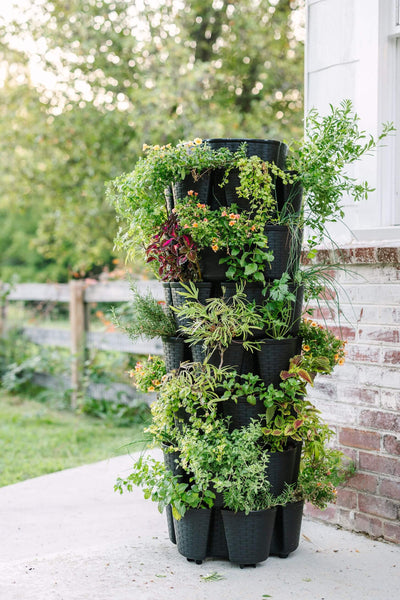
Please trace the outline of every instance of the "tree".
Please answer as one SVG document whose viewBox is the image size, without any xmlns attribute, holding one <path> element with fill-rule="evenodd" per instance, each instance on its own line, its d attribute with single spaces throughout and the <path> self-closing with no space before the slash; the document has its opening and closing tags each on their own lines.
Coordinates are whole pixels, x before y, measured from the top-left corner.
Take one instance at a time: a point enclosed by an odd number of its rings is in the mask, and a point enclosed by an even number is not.
<svg viewBox="0 0 400 600">
<path fill-rule="evenodd" d="M 165 143 L 197 137 L 255 137 L 288 138 L 301 135 L 303 48 L 293 27 L 293 15 L 298 13 L 303 0 L 242 0 L 238 4 L 222 0 L 164 0 L 157 5 L 153 0 L 143 0 L 141 4 L 117 0 L 52 0 L 33 0 L 15 22 L 2 27 L 0 51 L 10 66 L 10 84 L 1 90 L 4 97 L 17 94 L 28 109 L 23 116 L 15 112 L 11 121 L 0 124 L 2 134 L 6 129 L 8 146 L 21 149 L 14 157 L 15 167 L 9 174 L 0 171 L 4 198 L 28 206 L 42 207 L 42 214 L 34 236 L 36 249 L 47 258 L 74 271 L 86 273 L 112 260 L 112 242 L 116 229 L 113 211 L 104 201 L 104 183 L 122 172 L 131 170 L 143 143 Z M 29 62 L 41 66 L 52 80 L 19 83 L 15 73 L 28 65 L 27 52 L 15 49 L 15 39 L 34 49 Z"/>
</svg>

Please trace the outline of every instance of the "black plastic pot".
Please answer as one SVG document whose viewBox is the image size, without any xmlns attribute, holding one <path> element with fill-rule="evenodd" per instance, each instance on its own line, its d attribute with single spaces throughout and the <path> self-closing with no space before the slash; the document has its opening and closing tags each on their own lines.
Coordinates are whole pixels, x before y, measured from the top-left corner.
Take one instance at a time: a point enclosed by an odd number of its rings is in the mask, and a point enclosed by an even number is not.
<svg viewBox="0 0 400 600">
<path fill-rule="evenodd" d="M 168 451 L 168 446 L 163 443 L 162 447 L 164 459 L 164 463 L 167 468 L 171 471 L 174 476 L 180 477 L 182 482 L 189 483 L 190 475 L 180 466 L 179 462 L 180 452 L 178 451 Z"/>
<path fill-rule="evenodd" d="M 215 506 L 215 503 L 212 510 L 207 552 L 208 557 L 228 559 L 228 549 L 226 539 L 224 526 L 221 511 L 221 509 Z"/>
<path fill-rule="evenodd" d="M 225 263 L 221 264 L 219 262 L 221 258 L 225 258 L 227 255 L 225 251 L 219 250 L 215 252 L 210 248 L 206 247 L 199 251 L 198 256 L 199 256 L 200 270 L 203 281 L 219 282 L 225 280 L 228 267 Z"/>
<path fill-rule="evenodd" d="M 298 269 L 300 261 L 302 238 L 302 231 L 297 228 L 292 228 L 282 225 L 266 225 L 264 231 L 268 238 L 268 247 L 267 251 L 273 251 L 274 260 L 264 269 L 264 275 L 267 280 L 279 279 L 285 272 L 292 276 Z"/>
<path fill-rule="evenodd" d="M 298 353 L 299 347 L 299 339 L 295 337 L 278 340 L 264 338 L 261 342 L 261 347 L 260 351 L 256 353 L 258 364 L 258 371 L 266 386 L 270 384 L 277 386 L 281 381 L 280 372 L 289 368 L 289 360 Z"/>
<path fill-rule="evenodd" d="M 178 282 L 171 282 L 170 286 L 172 302 L 172 307 L 179 308 L 192 300 L 188 300 L 180 293 L 188 291 Z M 206 304 L 206 300 L 211 297 L 212 287 L 212 282 L 196 282 L 194 284 L 199 291 L 199 302 L 202 304 Z M 180 317 L 172 310 L 177 327 L 190 326 L 192 320 Z"/>
<path fill-rule="evenodd" d="M 210 172 L 205 172 L 199 179 L 195 180 L 191 174 L 187 175 L 184 179 L 176 182 L 172 186 L 172 190 L 175 207 L 179 203 L 184 204 L 188 195 L 188 192 L 192 191 L 198 194 L 196 198 L 199 203 L 206 204 L 208 203 L 210 180 Z"/>
<path fill-rule="evenodd" d="M 229 427 L 230 431 L 249 425 L 252 419 L 258 419 L 262 413 L 265 413 L 265 408 L 263 402 L 258 399 L 255 405 L 249 404 L 246 397 L 240 397 L 236 402 L 232 400 L 224 400 L 219 403 L 219 409 L 224 417 L 230 417 Z"/>
<path fill-rule="evenodd" d="M 211 516 L 211 509 L 188 509 L 183 517 L 179 520 L 174 519 L 174 525 L 177 547 L 180 554 L 184 556 L 189 560 L 195 561 L 199 563 L 207 557 L 207 548 Z"/>
<path fill-rule="evenodd" d="M 235 513 L 228 510 L 221 510 L 227 543 L 229 559 L 232 562 L 238 563 L 241 567 L 254 565 L 267 559 L 270 553 L 270 547 L 276 515 L 276 507 L 259 511 L 252 511 L 247 515 L 243 512 L 239 512 Z"/>
<path fill-rule="evenodd" d="M 296 550 L 299 544 L 303 512 L 304 502 L 302 500 L 278 507 L 270 549 L 270 554 L 279 556 L 281 558 L 285 558 L 292 552 Z"/>
<path fill-rule="evenodd" d="M 271 486 L 271 492 L 273 496 L 279 496 L 284 490 L 286 484 L 290 485 L 294 483 L 296 456 L 296 447 L 292 447 L 280 452 L 269 452 L 269 462 L 266 471 L 266 477 Z"/>
<path fill-rule="evenodd" d="M 171 337 L 162 339 L 164 359 L 167 373 L 175 369 L 179 368 L 181 362 L 188 360 L 190 360 L 191 356 L 189 347 L 182 338 L 174 337 Z"/>
<path fill-rule="evenodd" d="M 276 185 L 276 196 L 280 218 L 285 218 L 291 216 L 299 215 L 301 209 L 303 193 L 303 188 L 300 181 L 295 181 L 290 184 L 283 184 L 282 179 L 278 177 Z M 295 175 L 295 171 L 289 171 L 288 175 Z"/>
<path fill-rule="evenodd" d="M 246 151 L 247 157 L 255 155 L 259 157 L 264 161 L 269 162 L 274 162 L 279 168 L 284 169 L 285 167 L 288 149 L 287 145 L 285 143 L 275 140 L 244 138 L 210 138 L 212 139 L 205 140 L 212 149 L 228 148 L 232 152 L 236 152 L 244 141 L 247 144 Z"/>
<path fill-rule="evenodd" d="M 262 292 L 264 286 L 255 282 L 246 282 L 243 291 L 245 295 L 248 302 L 254 302 L 258 305 L 262 305 L 265 301 L 265 297 Z M 231 281 L 223 281 L 221 284 L 222 291 L 223 290 L 225 299 L 228 299 L 235 295 L 237 287 L 239 282 Z"/>
<path fill-rule="evenodd" d="M 237 342 L 233 341 L 226 349 L 223 354 L 223 366 L 227 367 L 231 367 L 235 369 L 239 375 L 254 372 L 256 367 L 256 360 L 255 355 L 257 352 L 252 352 L 244 349 L 242 342 Z M 209 363 L 217 367 L 220 365 L 220 355 L 216 350 L 209 359 Z"/>
<path fill-rule="evenodd" d="M 174 544 L 176 544 L 176 539 L 174 523 L 171 504 L 166 507 L 167 526 L 168 528 L 168 533 L 170 541 Z"/>
</svg>

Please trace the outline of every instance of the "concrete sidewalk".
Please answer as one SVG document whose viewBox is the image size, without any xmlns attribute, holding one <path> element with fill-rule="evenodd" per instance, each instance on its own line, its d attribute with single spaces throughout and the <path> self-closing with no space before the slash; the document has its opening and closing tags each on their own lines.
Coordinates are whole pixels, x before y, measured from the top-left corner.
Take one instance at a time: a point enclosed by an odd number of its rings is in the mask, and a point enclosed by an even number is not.
<svg viewBox="0 0 400 600">
<path fill-rule="evenodd" d="M 322 524 L 304 520 L 300 547 L 286 559 L 271 557 L 255 569 L 242 569 L 224 560 L 207 560 L 201 565 L 187 562 L 168 539 L 165 515 L 160 515 L 153 503 L 144 500 L 140 490 L 120 495 L 112 491 L 116 477 L 128 475 L 132 459 L 127 456 L 48 475 L 0 489 L 0 600 L 216 600 L 261 600 L 266 597 L 275 600 L 392 600 L 400 596 L 400 547 L 376 541 Z M 206 579 L 215 572 L 221 579 Z"/>
</svg>

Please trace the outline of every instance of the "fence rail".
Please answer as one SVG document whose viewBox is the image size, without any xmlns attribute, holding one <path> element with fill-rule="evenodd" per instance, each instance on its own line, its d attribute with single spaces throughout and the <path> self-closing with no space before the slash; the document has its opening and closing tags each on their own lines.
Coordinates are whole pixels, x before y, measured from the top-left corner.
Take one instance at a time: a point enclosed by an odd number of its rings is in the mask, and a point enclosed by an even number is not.
<svg viewBox="0 0 400 600">
<path fill-rule="evenodd" d="M 89 281 L 74 280 L 67 284 L 44 284 L 32 283 L 20 284 L 10 287 L 0 282 L 0 336 L 5 332 L 7 325 L 7 307 L 10 302 L 24 301 L 47 302 L 55 302 L 69 304 L 69 329 L 50 329 L 41 327 L 25 326 L 23 330 L 28 339 L 36 344 L 60 347 L 70 348 L 72 358 L 71 365 L 71 376 L 72 404 L 76 405 L 77 397 L 82 385 L 85 355 L 88 348 L 137 354 L 162 354 L 162 341 L 157 339 L 152 341 L 139 340 L 134 343 L 125 334 L 116 332 L 98 332 L 90 331 L 89 312 L 89 304 L 94 303 L 116 303 L 128 302 L 133 298 L 129 283 L 119 281 L 103 283 L 93 283 Z M 150 292 L 156 299 L 164 299 L 162 287 L 160 283 L 151 280 L 134 282 L 140 293 Z"/>
</svg>

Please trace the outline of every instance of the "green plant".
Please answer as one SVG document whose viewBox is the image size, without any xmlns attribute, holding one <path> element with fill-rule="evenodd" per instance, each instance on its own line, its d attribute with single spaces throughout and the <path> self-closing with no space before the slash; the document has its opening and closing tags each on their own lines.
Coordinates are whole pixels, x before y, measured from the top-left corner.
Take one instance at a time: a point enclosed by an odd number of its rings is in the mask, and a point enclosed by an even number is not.
<svg viewBox="0 0 400 600">
<path fill-rule="evenodd" d="M 228 267 L 226 274 L 227 279 L 237 281 L 241 280 L 254 281 L 266 284 L 264 273 L 266 264 L 271 263 L 274 259 L 272 251 L 268 250 L 268 237 L 264 230 L 267 217 L 261 209 L 252 214 L 251 211 L 239 211 L 237 204 L 232 204 L 229 208 L 223 207 L 213 210 L 207 205 L 197 202 L 197 198 L 193 195 L 189 194 L 184 203 L 178 203 L 175 209 L 182 227 L 187 232 L 197 245 L 199 249 L 210 247 L 215 253 L 222 249 L 227 254 L 219 259 L 220 264 L 226 263 Z"/>
<path fill-rule="evenodd" d="M 174 476 L 170 470 L 166 468 L 164 464 L 151 457 L 146 457 L 142 456 L 134 463 L 132 472 L 126 479 L 118 478 L 116 483 L 114 489 L 122 494 L 124 490 L 131 492 L 135 484 L 143 489 L 145 499 L 150 499 L 158 504 L 158 508 L 161 513 L 168 505 L 171 505 L 174 517 L 178 520 L 182 517 L 189 508 L 211 508 L 215 497 L 214 493 L 208 490 L 203 491 L 195 484 L 189 484 L 180 482 L 180 477 Z"/>
<path fill-rule="evenodd" d="M 145 424 L 149 421 L 150 411 L 148 405 L 143 402 L 137 401 L 128 404 L 117 400 L 113 401 L 104 399 L 97 399 L 85 396 L 80 404 L 80 412 L 89 415 L 93 416 L 101 420 L 105 423 L 118 427 L 131 427 L 132 425 Z"/>
<path fill-rule="evenodd" d="M 308 319 L 303 319 L 300 326 L 299 333 L 302 339 L 302 351 L 304 358 L 304 365 L 316 358 L 323 357 L 327 362 L 326 368 L 323 372 L 329 374 L 335 366 L 344 364 L 346 352 L 345 350 L 346 342 L 337 337 L 333 332 L 312 320 Z"/>
<path fill-rule="evenodd" d="M 193 363 L 182 363 L 178 371 L 171 372 L 164 378 L 161 386 L 158 391 L 157 399 L 151 406 L 152 422 L 146 432 L 152 434 L 156 443 L 170 442 L 174 443 L 182 425 L 184 419 L 186 423 L 199 424 L 204 420 L 212 424 L 217 414 L 217 404 L 219 400 L 218 389 L 227 374 L 227 369 L 215 367 L 209 364 Z"/>
<path fill-rule="evenodd" d="M 305 199 L 305 210 L 304 223 L 315 232 L 308 241 L 311 252 L 322 239 L 326 231 L 325 225 L 329 222 L 334 222 L 344 217 L 343 201 L 346 196 L 350 196 L 356 202 L 368 196 L 372 189 L 367 182 L 358 182 L 349 175 L 349 167 L 363 156 L 376 150 L 378 143 L 395 129 L 391 123 L 383 124 L 383 130 L 376 140 L 371 136 L 367 137 L 366 132 L 359 129 L 359 117 L 353 110 L 352 101 L 344 100 L 336 107 L 330 105 L 330 112 L 325 116 L 321 116 L 316 109 L 310 110 L 306 118 L 304 141 L 292 143 L 287 166 L 296 171 L 303 186 Z"/>
<path fill-rule="evenodd" d="M 355 465 L 341 451 L 327 446 L 328 442 L 334 433 L 325 425 L 320 425 L 313 440 L 305 442 L 301 463 L 297 487 L 294 491 L 295 499 L 303 499 L 309 502 L 318 508 L 324 511 L 328 504 L 336 502 L 336 487 L 344 483 L 355 471 Z"/>
<path fill-rule="evenodd" d="M 194 141 L 181 142 L 174 146 L 170 144 L 163 146 L 144 146 L 145 156 L 140 157 L 131 173 L 122 175 L 108 184 L 107 189 L 107 197 L 115 206 L 118 220 L 124 223 L 121 227 L 116 242 L 117 246 L 127 251 L 128 257 L 132 257 L 137 249 L 148 245 L 154 233 L 154 228 L 161 227 L 167 217 L 165 202 L 165 191 L 171 183 L 184 179 L 190 173 L 195 181 L 211 169 L 228 168 L 238 156 L 244 156 L 243 149 L 234 154 L 226 148 L 212 150 L 208 144 L 197 137 Z"/>
<path fill-rule="evenodd" d="M 202 344 L 207 353 L 206 362 L 216 349 L 220 357 L 220 368 L 223 364 L 224 353 L 230 344 L 237 340 L 247 350 L 255 350 L 259 348 L 259 344 L 249 338 L 253 332 L 261 329 L 255 303 L 248 303 L 243 292 L 244 284 L 238 284 L 235 294 L 230 299 L 220 298 L 214 298 L 208 299 L 205 305 L 201 304 L 198 299 L 199 290 L 191 283 L 187 286 L 183 286 L 186 291 L 181 293 L 188 301 L 181 307 L 173 309 L 179 317 L 189 319 L 191 324 L 180 328 L 190 344 Z"/>
<path fill-rule="evenodd" d="M 162 382 L 166 375 L 166 369 L 164 360 L 160 357 L 149 355 L 145 361 L 138 361 L 135 366 L 134 370 L 131 370 L 129 374 L 133 379 L 135 385 L 141 392 L 154 392 L 158 390 L 162 384 Z"/>
<path fill-rule="evenodd" d="M 131 283 L 131 289 L 133 296 L 132 302 L 120 309 L 113 309 L 113 318 L 114 324 L 127 333 L 128 336 L 134 341 L 141 337 L 148 339 L 153 339 L 157 337 L 167 337 L 174 336 L 176 332 L 176 327 L 174 319 L 166 309 L 164 301 L 158 301 L 152 296 L 151 291 L 145 294 L 141 294 L 134 283 Z"/>
<path fill-rule="evenodd" d="M 290 335 L 290 331 L 294 324 L 292 317 L 294 304 L 296 300 L 296 296 L 294 292 L 290 290 L 290 277 L 288 273 L 283 273 L 280 279 L 276 279 L 267 287 L 268 293 L 265 302 L 260 310 L 260 314 L 265 326 L 265 335 L 274 339 L 282 339 Z"/>
<path fill-rule="evenodd" d="M 287 377 L 276 387 L 270 384 L 264 402 L 266 408 L 265 417 L 265 425 L 262 430 L 265 437 L 265 442 L 272 451 L 283 451 L 295 441 L 311 440 L 320 424 L 319 412 L 315 407 L 306 397 L 305 384 L 313 382 L 308 373 L 299 371 L 296 375 L 292 374 Z"/>
<path fill-rule="evenodd" d="M 231 400 L 237 403 L 239 398 L 245 397 L 248 403 L 252 405 L 256 404 L 257 400 L 263 401 L 267 396 L 267 389 L 262 379 L 257 374 L 250 373 L 238 375 L 235 370 L 227 374 L 220 387 L 223 393 L 220 397 L 220 401 Z"/>
</svg>

